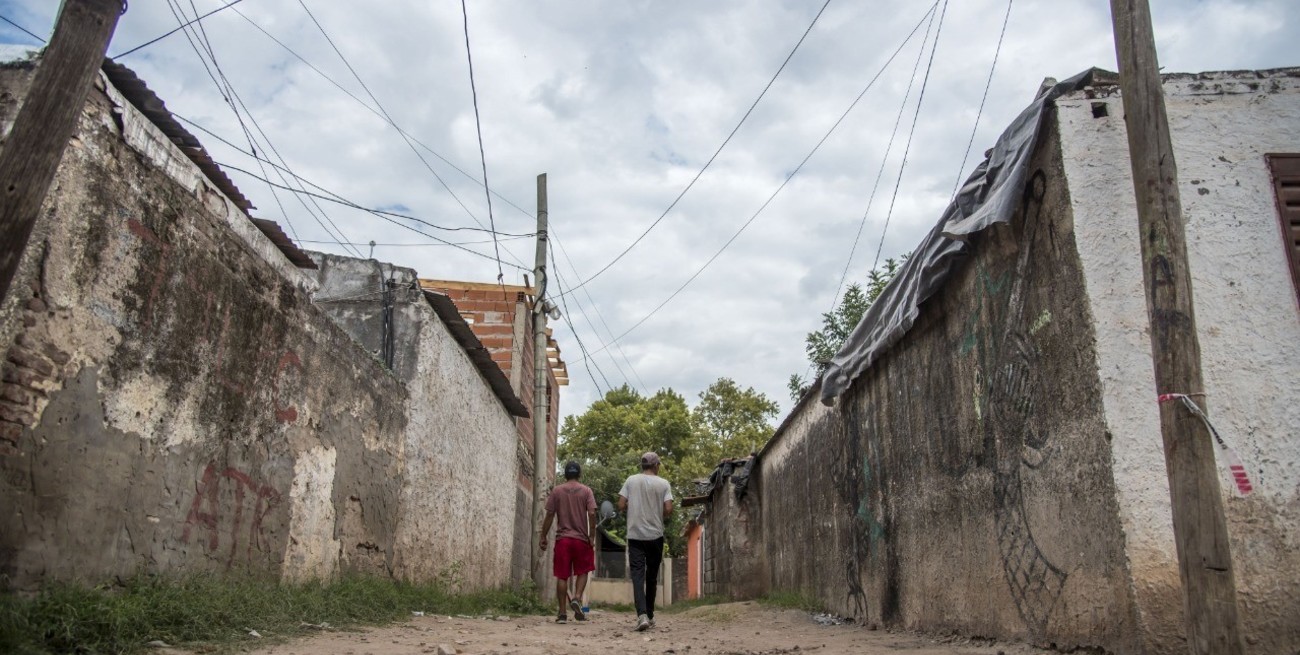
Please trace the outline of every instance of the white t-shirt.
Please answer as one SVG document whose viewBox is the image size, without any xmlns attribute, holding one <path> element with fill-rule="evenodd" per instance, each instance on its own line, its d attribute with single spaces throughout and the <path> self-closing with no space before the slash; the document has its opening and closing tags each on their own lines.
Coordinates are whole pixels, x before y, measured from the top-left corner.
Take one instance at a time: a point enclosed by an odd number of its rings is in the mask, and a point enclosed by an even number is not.
<svg viewBox="0 0 1300 655">
<path fill-rule="evenodd" d="M 663 513 L 664 503 L 673 499 L 670 483 L 662 477 L 642 473 L 629 476 L 618 494 L 627 499 L 627 538 L 639 540 L 654 540 L 664 536 Z"/>
</svg>

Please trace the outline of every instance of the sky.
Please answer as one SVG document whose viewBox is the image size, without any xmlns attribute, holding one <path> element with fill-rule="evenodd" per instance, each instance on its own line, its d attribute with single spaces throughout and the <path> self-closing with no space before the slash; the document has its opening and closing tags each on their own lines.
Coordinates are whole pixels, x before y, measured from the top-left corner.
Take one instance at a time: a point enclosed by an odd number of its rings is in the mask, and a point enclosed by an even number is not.
<svg viewBox="0 0 1300 655">
<path fill-rule="evenodd" d="M 279 222 L 307 249 L 370 257 L 415 269 L 428 278 L 521 284 L 533 265 L 537 175 L 546 172 L 553 286 L 563 318 L 552 323 L 572 380 L 561 392 L 561 413 L 581 413 L 607 389 L 626 383 L 648 395 L 669 386 L 691 402 L 720 376 L 754 388 L 790 410 L 786 379 L 809 371 L 803 343 L 848 283 L 865 281 L 874 263 L 909 252 L 937 220 L 953 191 L 1047 77 L 1064 79 L 1093 66 L 1116 70 L 1108 3 L 1100 0 L 831 0 L 659 0 L 488 0 L 452 1 L 243 0 L 202 20 L 203 33 L 180 31 L 117 60 L 135 70 L 173 111 L 241 149 L 191 128 L 257 209 L 252 214 Z M 1151 0 L 1159 59 L 1165 73 L 1300 66 L 1300 3 L 1293 0 Z M 118 25 L 107 54 L 120 55 L 229 0 L 133 0 Z M 325 201 L 315 204 L 233 168 L 263 175 L 249 151 L 245 128 L 255 137 L 259 154 L 359 206 L 417 218 L 392 220 Z M 49 0 L 0 0 L 0 16 L 48 39 L 59 3 Z M 39 41 L 0 21 L 0 43 L 36 45 Z M 491 212 L 482 182 L 484 166 L 492 196 Z M 223 93 L 214 79 L 226 79 L 235 94 Z M 462 246 L 450 247 L 410 228 Z"/>
</svg>

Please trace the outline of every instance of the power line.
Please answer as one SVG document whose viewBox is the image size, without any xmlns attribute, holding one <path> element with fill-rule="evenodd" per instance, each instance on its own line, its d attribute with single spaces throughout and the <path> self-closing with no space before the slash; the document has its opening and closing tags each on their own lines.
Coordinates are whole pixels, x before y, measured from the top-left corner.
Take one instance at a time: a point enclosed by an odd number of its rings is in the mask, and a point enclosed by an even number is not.
<svg viewBox="0 0 1300 655">
<path fill-rule="evenodd" d="M 596 330 L 587 313 L 575 296 L 575 303 L 578 307 L 578 311 L 583 317 L 598 342 L 604 345 L 600 335 Z M 563 278 L 554 251 L 550 251 L 552 270 L 556 279 L 557 289 L 562 289 Z M 567 304 L 567 297 L 561 297 L 560 300 L 563 306 L 565 320 L 574 334 L 575 340 L 579 338 L 576 327 L 570 319 L 571 313 Z M 615 368 L 623 379 L 624 383 L 630 385 L 630 380 L 613 354 L 607 353 Z M 580 350 L 586 355 L 585 346 L 580 346 Z"/>
<path fill-rule="evenodd" d="M 919 71 L 919 67 L 925 53 L 925 44 L 928 40 L 930 27 L 928 25 L 926 34 L 918 51 L 913 71 L 898 110 L 895 122 L 870 193 L 869 198 L 840 278 L 829 311 L 833 312 L 839 299 L 839 293 L 843 288 L 855 254 L 871 210 L 874 200 L 888 163 L 889 156 L 891 152 L 909 99 Z M 927 13 L 931 18 L 931 27 L 933 24 L 933 12 L 939 2 L 935 2 Z"/>
<path fill-rule="evenodd" d="M 28 35 L 36 39 L 42 43 L 46 43 L 46 38 L 41 37 L 10 19 L 0 14 L 0 19 Z"/>
<path fill-rule="evenodd" d="M 749 117 L 798 50 L 819 19 L 831 0 L 826 0 L 805 31 L 777 70 L 729 134 L 693 178 L 663 212 L 626 248 L 596 272 L 570 289 L 570 293 L 585 286 L 602 274 L 623 258 L 655 228 L 679 202 L 707 170 Z"/>
<path fill-rule="evenodd" d="M 227 4 L 195 18 L 157 37 L 110 58 L 115 61 L 166 38 L 173 34 L 201 21 L 219 12 L 243 1 L 244 0 L 234 0 Z"/>
<path fill-rule="evenodd" d="M 385 210 L 368 208 L 350 201 L 341 201 L 342 196 L 284 167 L 283 170 L 305 185 L 316 189 L 331 197 L 326 197 L 308 193 L 308 195 L 374 214 L 380 214 L 412 221 L 433 229 L 452 232 L 462 231 L 481 232 L 488 232 L 487 228 L 465 226 L 453 227 L 442 226 L 411 215 Z M 282 168 L 273 162 L 265 159 L 260 159 L 258 155 L 243 150 L 234 144 L 192 120 L 173 112 L 174 117 L 201 131 L 243 155 L 263 161 L 276 168 Z M 497 236 L 512 240 L 519 238 L 533 237 L 536 233 L 511 233 L 497 232 Z"/>
<path fill-rule="evenodd" d="M 332 197 L 290 187 L 276 184 L 249 171 L 227 163 L 215 162 L 220 166 L 244 174 L 261 181 L 298 194 L 304 194 L 319 199 L 338 204 L 369 213 L 389 222 L 441 243 L 483 258 L 496 261 L 495 257 L 462 246 L 454 242 L 448 241 L 391 218 L 393 216 L 408 218 L 403 215 L 381 210 L 370 209 L 340 197 Z M 533 269 L 506 263 L 504 265 L 510 266 L 519 270 L 528 272 Z"/>
<path fill-rule="evenodd" d="M 347 242 L 347 245 L 360 246 L 391 247 L 439 247 L 457 245 L 474 245 L 492 243 L 492 240 L 478 240 L 474 241 L 468 241 L 441 243 L 418 243 L 396 242 Z M 298 241 L 299 243 L 312 244 L 334 244 L 338 242 L 332 241 L 303 239 Z M 509 241 L 530 238 L 536 235 L 523 235 L 516 237 L 508 237 L 500 239 L 500 241 Z"/>
<path fill-rule="evenodd" d="M 404 131 L 398 129 L 395 122 L 355 69 L 308 7 L 303 0 L 299 0 L 299 3 L 334 51 L 374 103 L 389 124 L 393 126 L 411 150 L 443 187 L 479 227 L 483 227 L 481 222 L 460 199 L 415 147 Z M 499 257 L 495 258 L 500 261 Z"/>
<path fill-rule="evenodd" d="M 941 9 L 936 27 L 935 38 L 931 48 L 929 60 L 919 93 L 913 119 L 905 146 L 903 157 L 895 187 L 882 231 L 881 236 L 871 270 L 875 270 L 878 265 L 895 203 L 908 160 L 908 156 L 923 103 L 924 97 L 940 38 L 948 0 L 943 0 L 943 4 Z"/>
<path fill-rule="evenodd" d="M 616 343 L 638 328 L 670 302 L 695 280 L 710 265 L 745 231 L 770 204 L 789 182 L 815 154 L 851 112 L 911 39 L 930 15 L 932 7 L 921 19 L 863 90 L 853 101 L 812 149 L 750 218 L 693 274 L 667 298 L 629 328 L 614 339 L 612 343 Z"/>
<path fill-rule="evenodd" d="M 952 194 L 955 198 L 962 181 L 962 174 L 975 138 L 989 92 L 1006 31 L 1012 7 L 1013 0 L 1008 0 L 1007 7 L 987 79 L 970 137 L 964 153 Z"/>
<path fill-rule="evenodd" d="M 386 115 L 370 105 L 265 29 L 236 8 L 232 10 L 261 33 L 308 67 L 319 76 L 343 92 L 368 111 L 382 119 L 405 137 L 432 155 L 475 184 L 486 187 L 483 182 L 466 171 L 394 122 Z M 532 219 L 535 215 L 493 189 L 490 193 L 501 201 Z M 507 253 L 519 261 L 518 257 L 507 249 Z"/>
<path fill-rule="evenodd" d="M 248 141 L 250 150 L 261 168 L 273 195 L 291 229 L 296 235 L 296 231 L 288 215 L 269 181 L 269 177 L 261 163 L 262 159 L 256 154 L 258 149 L 255 138 L 244 121 L 244 113 L 253 125 L 270 151 L 284 165 L 276 167 L 290 172 L 292 176 L 296 177 L 288 167 L 287 161 L 278 151 L 222 70 L 202 23 L 198 23 L 196 27 L 184 27 L 188 18 L 178 1 L 168 0 L 168 5 L 177 21 L 181 23 L 187 40 L 224 100 L 231 109 L 245 136 Z M 320 217 L 308 206 L 301 196 L 296 196 L 303 208 L 318 224 L 326 234 L 340 244 L 346 241 L 346 235 L 317 203 L 316 208 L 320 213 Z M 359 251 L 342 246 L 344 250 L 360 257 Z M 291 184 L 278 169 L 277 174 L 286 185 Z M 208 58 L 213 64 L 209 67 L 202 50 L 206 50 Z M 195 41 L 196 37 L 205 46 L 201 50 Z M 198 11 L 191 0 L 190 4 L 198 16 Z M 195 37 L 191 37 L 190 31 L 196 32 Z M 327 221 L 334 231 L 325 225 Z M 243 114 L 239 111 L 242 106 Z"/>
<path fill-rule="evenodd" d="M 583 293 L 587 298 L 593 311 L 604 328 L 606 334 L 610 339 L 614 339 L 614 332 L 604 318 L 598 304 L 592 296 L 588 288 L 583 288 Z M 556 246 L 568 264 L 571 271 L 578 277 L 577 269 L 558 236 L 553 226 L 550 227 L 549 238 Z M 640 377 L 639 374 L 620 344 L 614 343 L 615 348 L 635 377 L 643 393 L 650 388 Z M 604 339 L 593 325 L 593 330 L 605 346 Z M 579 303 L 579 310 L 583 311 L 582 307 Z M 558 262 L 555 267 L 558 271 Z"/>
<path fill-rule="evenodd" d="M 495 255 L 498 261 L 498 282 L 503 283 L 504 277 L 500 264 L 500 249 L 495 237 L 495 228 L 492 201 L 488 178 L 481 126 L 481 120 L 479 111 L 468 28 L 468 18 L 465 0 L 461 0 L 465 41 L 468 67 L 476 125 L 476 129 L 483 176 L 483 183 L 489 215 L 489 225 L 494 236 L 493 242 Z"/>
<path fill-rule="evenodd" d="M 563 306 L 562 318 L 569 327 L 580 350 L 583 355 L 581 360 L 588 375 L 597 391 L 604 397 L 607 393 L 606 389 L 612 388 L 603 371 L 591 356 L 571 320 L 566 298 L 562 294 L 558 296 Z M 605 382 L 605 389 L 600 386 L 591 370 L 593 364 Z M 554 280 L 558 290 L 561 286 L 559 274 L 557 269 Z"/>
</svg>

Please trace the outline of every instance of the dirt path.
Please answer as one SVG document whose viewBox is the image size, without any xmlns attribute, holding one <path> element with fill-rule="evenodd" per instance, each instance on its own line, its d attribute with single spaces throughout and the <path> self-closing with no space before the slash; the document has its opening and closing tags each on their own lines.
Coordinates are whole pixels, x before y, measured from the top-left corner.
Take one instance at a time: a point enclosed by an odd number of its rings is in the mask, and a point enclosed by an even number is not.
<svg viewBox="0 0 1300 655">
<path fill-rule="evenodd" d="M 532 655 L 557 654 L 751 655 L 857 653 L 871 655 L 906 652 L 912 655 L 1027 655 L 1045 652 L 1019 645 L 981 645 L 869 630 L 852 625 L 819 625 L 805 611 L 769 609 L 755 603 L 734 603 L 696 608 L 679 614 L 659 613 L 657 627 L 641 633 L 630 630 L 634 617 L 629 613 L 593 611 L 589 622 L 561 624 L 536 616 L 511 618 L 427 616 L 414 618 L 408 623 L 358 632 L 334 631 L 253 652 L 269 655 L 390 655 L 414 653 L 438 653 L 440 645 L 461 654 Z"/>
</svg>

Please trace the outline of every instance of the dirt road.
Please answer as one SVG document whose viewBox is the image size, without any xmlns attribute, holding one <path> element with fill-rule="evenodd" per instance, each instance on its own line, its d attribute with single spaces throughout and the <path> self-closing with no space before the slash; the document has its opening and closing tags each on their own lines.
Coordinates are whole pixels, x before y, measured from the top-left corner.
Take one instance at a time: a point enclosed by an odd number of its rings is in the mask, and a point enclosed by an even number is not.
<svg viewBox="0 0 1300 655">
<path fill-rule="evenodd" d="M 750 655 L 855 653 L 873 655 L 905 652 L 911 655 L 1029 655 L 1046 652 L 1019 645 L 988 645 L 867 630 L 854 625 L 819 625 L 807 612 L 766 608 L 756 603 L 734 603 L 700 607 L 678 614 L 659 613 L 656 627 L 644 633 L 630 630 L 634 618 L 630 613 L 593 611 L 589 621 L 557 624 L 543 617 L 462 617 L 432 616 L 414 617 L 408 623 L 358 632 L 334 631 L 253 652 L 269 655 L 389 655 L 417 653 L 439 653 L 439 646 L 462 654 L 529 655 L 561 654 Z"/>
</svg>

